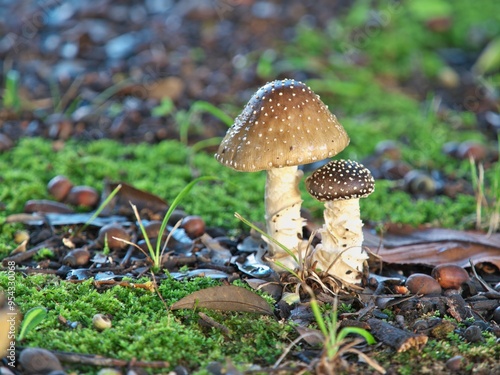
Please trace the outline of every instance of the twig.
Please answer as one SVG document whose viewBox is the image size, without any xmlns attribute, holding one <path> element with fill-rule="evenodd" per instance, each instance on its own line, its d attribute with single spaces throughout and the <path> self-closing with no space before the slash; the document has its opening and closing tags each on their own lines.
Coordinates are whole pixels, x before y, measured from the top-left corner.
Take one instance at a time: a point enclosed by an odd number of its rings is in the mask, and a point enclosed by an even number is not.
<svg viewBox="0 0 500 375">
<path fill-rule="evenodd" d="M 11 262 L 20 263 L 31 258 L 35 255 L 42 249 L 46 247 L 52 241 L 52 237 L 51 239 L 45 241 L 41 243 L 37 246 L 28 250 L 3 259 L 2 264 L 6 266 L 8 262 Z"/>
<path fill-rule="evenodd" d="M 372 334 L 379 340 L 395 349 L 398 352 L 404 352 L 411 348 L 415 348 L 419 350 L 427 343 L 428 337 L 424 335 L 415 333 L 398 328 L 384 321 L 375 318 L 371 318 L 366 321 L 370 326 Z"/>
<path fill-rule="evenodd" d="M 76 364 L 99 366 L 133 367 L 152 368 L 161 369 L 171 367 L 168 361 L 138 361 L 134 359 L 130 360 L 126 360 L 104 357 L 99 355 L 76 353 L 63 352 L 50 350 L 61 362 Z"/>
</svg>

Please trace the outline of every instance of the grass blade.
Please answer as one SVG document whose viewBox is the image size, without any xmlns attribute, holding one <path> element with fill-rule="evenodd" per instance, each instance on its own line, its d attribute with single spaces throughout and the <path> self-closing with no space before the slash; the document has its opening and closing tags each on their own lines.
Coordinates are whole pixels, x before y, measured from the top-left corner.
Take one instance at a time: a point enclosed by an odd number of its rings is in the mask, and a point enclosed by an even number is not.
<svg viewBox="0 0 500 375">
<path fill-rule="evenodd" d="M 299 261 L 297 257 L 292 251 L 275 239 L 273 238 L 268 234 L 253 224 L 243 217 L 238 213 L 235 213 L 235 217 L 237 218 L 250 227 L 255 230 L 274 244 L 275 244 L 285 251 L 289 256 L 291 256 L 296 263 L 299 264 Z M 276 263 L 278 263 L 277 260 Z"/>
<path fill-rule="evenodd" d="M 219 180 L 219 178 L 212 176 L 203 176 L 195 179 L 186 185 L 181 191 L 175 198 L 171 204 L 163 220 L 158 234 L 158 238 L 162 238 L 163 234 L 165 231 L 167 224 L 172 213 L 185 196 L 189 194 L 192 189 L 198 182 L 205 181 L 210 181 Z M 158 260 L 161 252 L 161 241 L 157 241 L 156 248 L 155 256 L 156 256 Z"/>
<path fill-rule="evenodd" d="M 21 329 L 18 338 L 19 342 L 32 330 L 46 317 L 47 313 L 46 309 L 42 307 L 38 306 L 31 309 L 27 311 L 25 315 L 21 325 Z"/>
<path fill-rule="evenodd" d="M 339 332 L 337 338 L 338 342 L 343 340 L 350 334 L 356 334 L 361 336 L 365 339 L 367 343 L 371 345 L 376 343 L 376 341 L 372 334 L 367 331 L 367 330 L 357 327 L 343 327 Z"/>
<path fill-rule="evenodd" d="M 233 123 L 233 119 L 223 111 L 217 107 L 210 103 L 205 101 L 197 101 L 192 104 L 191 111 L 195 111 L 204 112 L 208 113 L 217 118 L 227 125 L 229 128 Z"/>
</svg>

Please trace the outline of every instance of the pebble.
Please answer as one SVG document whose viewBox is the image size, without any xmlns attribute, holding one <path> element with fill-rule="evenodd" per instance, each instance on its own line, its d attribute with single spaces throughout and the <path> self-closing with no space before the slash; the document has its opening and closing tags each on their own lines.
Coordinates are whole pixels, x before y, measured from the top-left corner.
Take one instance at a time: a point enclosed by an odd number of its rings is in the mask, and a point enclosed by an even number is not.
<svg viewBox="0 0 500 375">
<path fill-rule="evenodd" d="M 493 311 L 493 315 L 492 318 L 496 323 L 500 324 L 500 306 L 499 306 Z"/>
<path fill-rule="evenodd" d="M 466 329 L 464 333 L 464 337 L 468 342 L 472 343 L 483 342 L 484 340 L 482 333 L 481 328 L 476 325 L 472 325 Z"/>
<path fill-rule="evenodd" d="M 25 348 L 21 353 L 19 357 L 19 362 L 24 370 L 24 374 L 31 375 L 48 373 L 52 371 L 60 370 L 62 371 L 63 369 L 59 361 L 56 356 L 49 351 L 45 349 L 37 348 Z"/>
<path fill-rule="evenodd" d="M 463 356 L 457 355 L 447 360 L 445 365 L 447 369 L 453 372 L 457 372 L 461 370 L 464 367 L 465 363 L 465 359 Z"/>
</svg>

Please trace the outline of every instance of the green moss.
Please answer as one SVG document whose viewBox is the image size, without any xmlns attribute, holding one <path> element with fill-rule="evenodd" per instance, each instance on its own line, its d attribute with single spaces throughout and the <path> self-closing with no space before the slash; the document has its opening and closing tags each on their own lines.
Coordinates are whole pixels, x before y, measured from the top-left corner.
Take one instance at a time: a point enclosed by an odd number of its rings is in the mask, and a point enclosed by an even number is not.
<svg viewBox="0 0 500 375">
<path fill-rule="evenodd" d="M 228 355 L 237 363 L 259 363 L 269 366 L 280 354 L 293 334 L 292 328 L 277 321 L 272 317 L 253 314 L 208 311 L 204 312 L 228 328 L 233 339 L 228 340 L 218 330 L 202 328 L 198 323 L 198 311 L 186 310 L 169 312 L 156 294 L 142 289 L 118 287 L 98 292 L 91 281 L 76 283 L 63 282 L 51 276 L 33 275 L 27 278 L 16 275 L 16 301 L 22 313 L 36 306 L 43 306 L 49 311 L 46 319 L 34 330 L 27 335 L 23 345 L 38 346 L 54 350 L 96 354 L 123 359 L 162 360 L 170 362 L 172 366 L 181 365 L 194 369 L 205 366 L 211 361 L 224 361 Z M 159 290 L 168 305 L 197 290 L 220 284 L 209 278 L 198 278 L 188 282 L 166 279 L 159 286 Z M 92 327 L 92 316 L 97 313 L 109 314 L 112 318 L 113 327 L 100 333 Z M 59 323 L 58 316 L 80 323 L 78 329 L 71 329 Z M 8 278 L 4 273 L 0 278 L 0 288 L 7 288 Z"/>
<path fill-rule="evenodd" d="M 57 152 L 52 151 L 50 141 L 33 138 L 20 140 L 17 146 L 9 152 L 0 155 L 0 173 L 5 187 L 0 194 L 0 199 L 7 205 L 4 214 L 21 212 L 26 201 L 30 199 L 51 199 L 45 187 L 47 182 L 57 174 L 64 174 L 76 185 L 88 185 L 101 189 L 105 179 L 127 182 L 170 201 L 175 197 L 182 188 L 198 174 L 217 176 L 221 182 L 199 184 L 181 204 L 186 211 L 203 216 L 209 226 L 239 227 L 239 223 L 233 216 L 234 211 L 240 212 L 252 220 L 262 220 L 265 177 L 264 173 L 238 173 L 222 166 L 210 155 L 201 153 L 195 156 L 192 167 L 188 163 L 188 149 L 177 141 L 166 141 L 156 145 L 143 144 L 127 146 L 110 140 L 101 140 L 86 144 L 68 142 L 65 148 Z M 41 161 L 33 165 L 26 161 L 36 159 Z"/>
</svg>

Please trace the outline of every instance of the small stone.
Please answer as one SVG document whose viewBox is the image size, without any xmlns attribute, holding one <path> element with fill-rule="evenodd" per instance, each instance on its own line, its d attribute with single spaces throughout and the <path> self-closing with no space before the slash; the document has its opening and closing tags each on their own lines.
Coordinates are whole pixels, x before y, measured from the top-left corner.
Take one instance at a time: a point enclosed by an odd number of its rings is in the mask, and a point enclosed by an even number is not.
<svg viewBox="0 0 500 375">
<path fill-rule="evenodd" d="M 493 311 L 493 315 L 492 317 L 495 322 L 499 324 L 500 324 L 500 306 L 499 306 Z"/>
<path fill-rule="evenodd" d="M 464 337 L 467 341 L 471 343 L 482 342 L 484 341 L 484 336 L 483 338 L 481 328 L 476 325 L 472 325 L 466 329 L 464 333 Z"/>
<path fill-rule="evenodd" d="M 457 372 L 461 370 L 464 367 L 465 363 L 465 359 L 463 356 L 457 355 L 447 360 L 445 365 L 447 369 L 453 372 Z"/>
<path fill-rule="evenodd" d="M 25 374 L 29 375 L 42 374 L 57 370 L 63 370 L 61 364 L 55 355 L 49 351 L 45 349 L 37 348 L 25 348 L 21 353 L 19 357 L 19 363 L 23 368 Z"/>
</svg>

